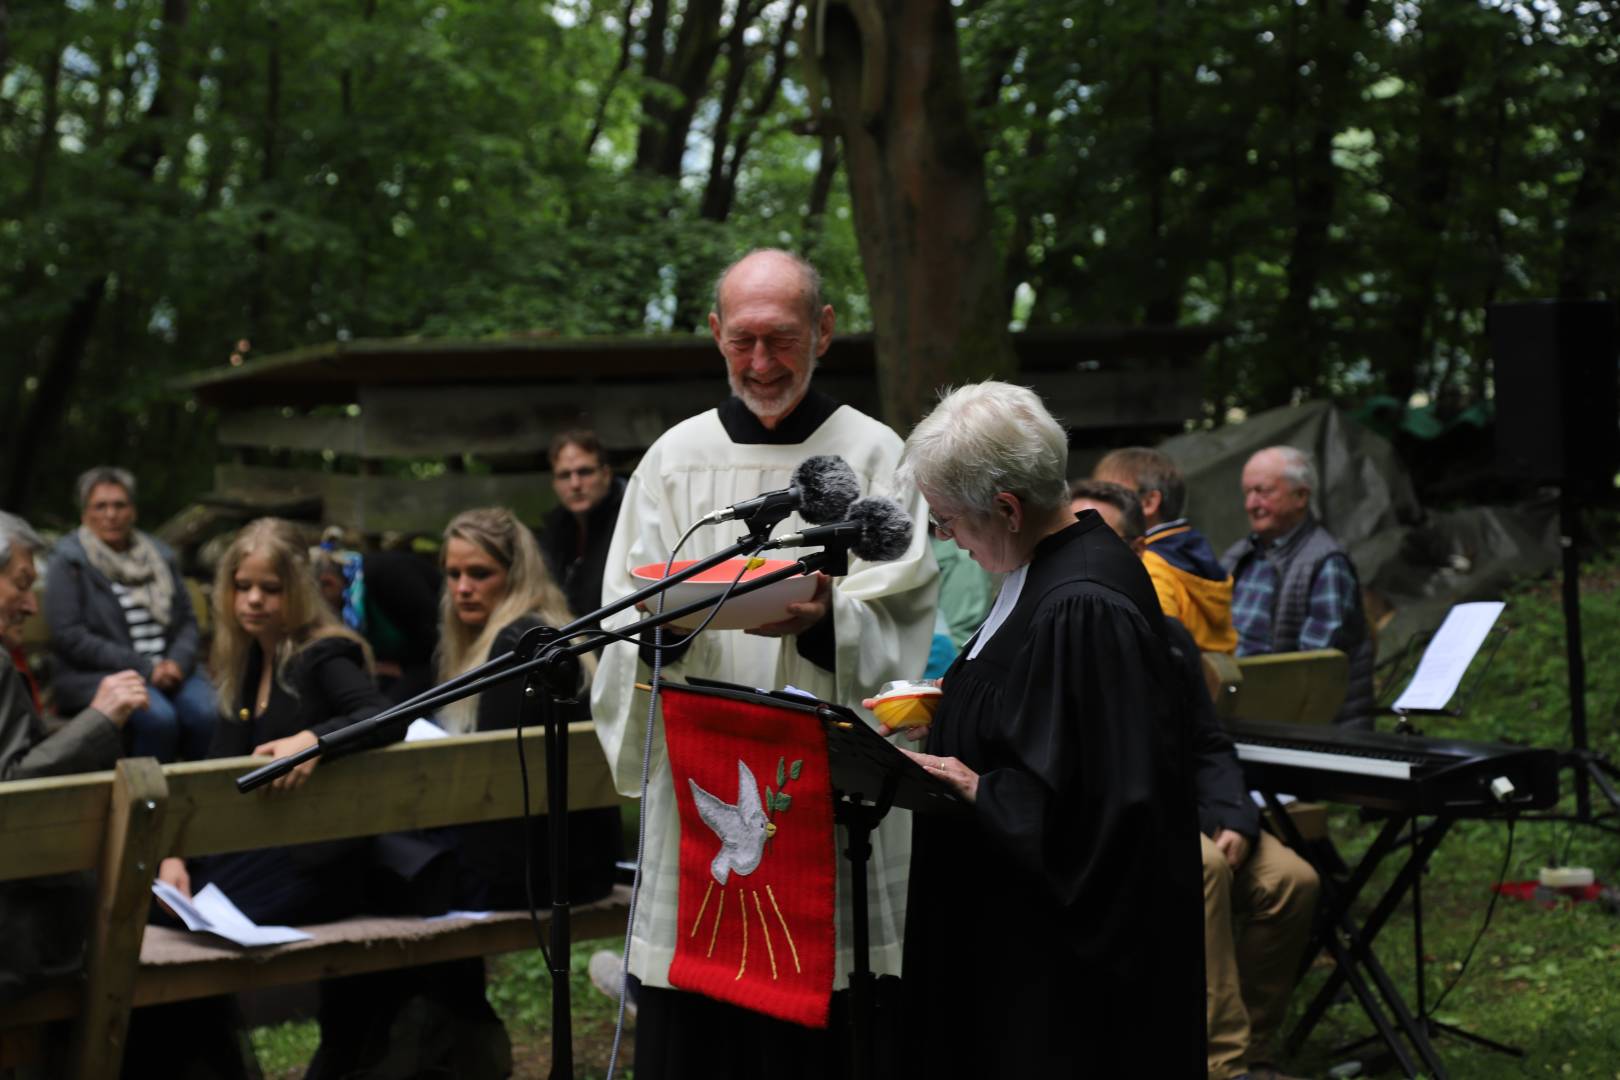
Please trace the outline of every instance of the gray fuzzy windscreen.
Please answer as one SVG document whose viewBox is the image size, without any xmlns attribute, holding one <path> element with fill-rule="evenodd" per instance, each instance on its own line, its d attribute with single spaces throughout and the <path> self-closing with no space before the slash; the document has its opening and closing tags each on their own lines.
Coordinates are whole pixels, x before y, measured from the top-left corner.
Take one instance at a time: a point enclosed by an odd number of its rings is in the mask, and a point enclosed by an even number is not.
<svg viewBox="0 0 1620 1080">
<path fill-rule="evenodd" d="M 889 561 L 904 555 L 909 547 L 913 532 L 913 521 L 903 508 L 892 500 L 880 497 L 870 497 L 857 500 L 848 509 L 848 519 L 862 524 L 862 536 L 849 550 L 858 557 L 870 561 Z"/>
<path fill-rule="evenodd" d="M 800 493 L 800 517 L 813 524 L 827 524 L 845 519 L 851 506 L 860 495 L 859 483 L 852 469 L 841 457 L 834 455 L 817 455 L 804 460 L 794 471 L 793 485 Z"/>
</svg>

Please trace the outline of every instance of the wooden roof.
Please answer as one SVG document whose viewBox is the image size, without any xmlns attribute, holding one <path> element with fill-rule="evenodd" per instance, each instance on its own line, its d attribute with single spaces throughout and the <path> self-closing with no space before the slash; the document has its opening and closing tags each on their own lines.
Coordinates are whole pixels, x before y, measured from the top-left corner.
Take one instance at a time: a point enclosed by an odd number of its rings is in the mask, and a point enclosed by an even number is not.
<svg viewBox="0 0 1620 1080">
<path fill-rule="evenodd" d="M 366 339 L 306 347 L 184 377 L 175 384 L 208 405 L 226 409 L 277 406 L 305 407 L 359 402 L 361 387 L 424 387 L 444 385 L 628 382 L 713 378 L 718 369 L 718 354 L 708 335 L 662 335 L 579 338 L 520 336 L 472 340 L 440 339 Z M 1013 336 L 1022 371 L 1035 372 L 1081 372 L 1158 361 L 1174 367 L 1195 363 L 1209 345 L 1230 332 L 1225 326 L 1030 330 Z M 819 370 L 824 375 L 871 376 L 876 369 L 872 334 L 836 335 Z"/>
</svg>

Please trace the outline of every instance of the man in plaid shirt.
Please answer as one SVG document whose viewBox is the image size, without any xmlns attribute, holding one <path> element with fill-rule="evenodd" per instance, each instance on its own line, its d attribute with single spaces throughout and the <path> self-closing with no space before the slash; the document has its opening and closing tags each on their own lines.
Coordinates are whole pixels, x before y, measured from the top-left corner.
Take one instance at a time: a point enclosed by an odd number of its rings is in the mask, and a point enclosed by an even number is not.
<svg viewBox="0 0 1620 1080">
<path fill-rule="evenodd" d="M 1362 605 L 1358 578 L 1349 556 L 1311 511 L 1311 497 L 1317 486 L 1317 471 L 1308 454 L 1291 446 L 1272 446 L 1251 456 L 1242 473 L 1242 492 L 1252 534 L 1229 549 L 1221 561 L 1233 574 L 1232 622 L 1238 634 L 1237 656 L 1333 648 L 1346 652 L 1350 662 L 1349 688 L 1336 722 L 1370 728 L 1374 704 L 1372 687 L 1373 647 Z"/>
</svg>

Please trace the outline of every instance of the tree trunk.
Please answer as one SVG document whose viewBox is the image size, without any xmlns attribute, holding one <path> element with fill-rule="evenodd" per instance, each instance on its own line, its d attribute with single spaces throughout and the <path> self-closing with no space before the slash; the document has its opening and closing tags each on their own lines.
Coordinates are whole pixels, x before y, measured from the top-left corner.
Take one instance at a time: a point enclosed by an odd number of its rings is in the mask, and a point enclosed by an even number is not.
<svg viewBox="0 0 1620 1080">
<path fill-rule="evenodd" d="M 52 443 L 81 369 L 107 287 L 108 273 L 100 273 L 88 280 L 75 297 L 48 352 L 48 361 L 37 389 L 24 410 L 12 436 L 4 490 L 5 506 L 25 507 L 32 492 L 35 460 Z M 157 73 L 152 94 L 144 115 L 144 128 L 118 158 L 119 166 L 130 171 L 140 183 L 150 182 L 164 152 L 164 122 L 172 117 L 174 109 L 173 75 L 179 69 L 180 35 L 189 15 L 188 0 L 164 0 L 163 20 L 158 32 Z"/>
<path fill-rule="evenodd" d="M 842 137 L 859 245 L 871 299 L 884 420 L 903 432 L 926 412 L 940 386 L 1013 373 L 1016 365 L 1010 342 L 981 148 L 971 129 L 956 40 L 955 11 L 949 0 L 871 0 L 883 28 L 879 59 L 881 102 L 869 124 L 863 117 L 862 82 L 864 40 L 850 8 L 839 3 L 826 11 L 826 50 L 821 62 Z"/>
<path fill-rule="evenodd" d="M 1446 5 L 1426 6 L 1420 27 L 1423 66 L 1418 149 L 1415 174 L 1410 194 L 1410 234 L 1415 240 L 1397 276 L 1397 298 L 1391 320 L 1392 346 L 1387 357 L 1385 375 L 1390 393 L 1403 403 L 1421 386 L 1420 373 L 1429 357 L 1439 269 L 1449 215 L 1449 204 L 1457 155 L 1458 94 L 1462 86 L 1467 60 L 1466 44 L 1460 37 L 1461 25 L 1445 23 Z"/>
<path fill-rule="evenodd" d="M 643 100 L 643 121 L 638 135 L 637 170 L 652 175 L 679 179 L 690 126 L 719 52 L 719 22 L 724 9 L 721 0 L 689 0 L 683 15 L 674 52 L 669 54 L 667 66 L 654 67 L 653 28 L 649 28 L 645 72 L 650 86 Z M 663 58 L 662 48 L 656 53 L 660 62 Z"/>
<path fill-rule="evenodd" d="M 1332 160 L 1333 139 L 1338 130 L 1349 87 L 1350 65 L 1368 5 L 1367 0 L 1328 0 L 1322 6 L 1321 21 L 1316 38 L 1323 44 L 1316 52 L 1321 98 L 1313 112 L 1307 153 L 1294 163 L 1294 206 L 1295 228 L 1287 264 L 1286 291 L 1268 340 L 1267 363 L 1256 379 L 1257 409 L 1289 403 L 1297 391 L 1314 389 L 1326 343 L 1326 333 L 1311 305 L 1327 263 L 1330 230 L 1337 200 L 1338 171 Z"/>
<path fill-rule="evenodd" d="M 604 129 L 609 103 L 619 81 L 628 68 L 633 49 L 634 33 L 633 17 L 637 0 L 626 0 L 622 15 L 622 31 L 619 55 L 614 69 L 610 75 L 599 97 L 590 130 L 583 146 L 582 158 L 589 159 Z"/>
<path fill-rule="evenodd" d="M 812 182 L 808 199 L 805 229 L 805 251 L 814 250 L 819 242 L 823 226 L 825 214 L 840 163 L 838 138 L 834 133 L 823 130 L 820 134 L 820 151 L 817 170 Z"/>
<path fill-rule="evenodd" d="M 268 50 L 266 61 L 266 88 L 260 180 L 265 190 L 270 190 L 279 172 L 279 152 L 281 81 L 280 22 L 272 16 L 267 26 Z M 270 302 L 269 261 L 270 240 L 269 229 L 274 219 L 274 210 L 266 209 L 259 215 L 259 225 L 253 240 L 255 259 L 254 281 L 250 292 L 248 306 L 248 324 L 250 341 L 262 339 Z"/>
</svg>

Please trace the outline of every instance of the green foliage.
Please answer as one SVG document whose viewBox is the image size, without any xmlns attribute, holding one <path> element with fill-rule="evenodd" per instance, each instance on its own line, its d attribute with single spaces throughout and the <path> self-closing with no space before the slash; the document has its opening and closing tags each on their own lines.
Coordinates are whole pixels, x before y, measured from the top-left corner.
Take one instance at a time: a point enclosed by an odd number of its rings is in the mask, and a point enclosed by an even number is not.
<svg viewBox="0 0 1620 1080">
<path fill-rule="evenodd" d="M 252 1047 L 263 1075 L 271 1080 L 299 1077 L 303 1075 L 320 1042 L 319 1027 L 314 1020 L 306 1020 L 253 1029 L 250 1034 Z"/>
<path fill-rule="evenodd" d="M 716 72 L 735 62 L 743 75 L 730 130 L 741 155 L 729 160 L 731 196 L 706 217 L 698 150 L 717 122 L 711 98 L 682 135 L 690 149 L 674 174 L 637 167 L 647 101 L 681 97 L 645 52 L 646 9 L 626 29 L 618 5 L 408 0 L 405 4 L 286 2 L 170 5 L 184 20 L 169 25 L 161 0 L 118 5 L 32 5 L 11 15 L 0 67 L 0 330 L 9 378 L 0 381 L 0 429 L 8 443 L 0 472 L 0 499 L 50 522 L 71 521 L 70 478 L 102 459 L 136 467 L 150 524 L 210 485 L 213 422 L 170 388 L 175 375 L 222 364 L 246 341 L 255 355 L 337 339 L 406 335 L 587 334 L 702 327 L 711 278 L 740 248 L 759 243 L 809 246 L 810 143 L 790 130 L 807 112 L 802 93 L 764 95 L 772 60 L 765 49 L 801 9 L 780 4 L 749 11 L 761 42 L 718 54 Z M 846 215 L 817 218 L 821 242 L 852 252 Z M 835 304 L 860 283 L 858 270 L 828 274 Z M 732 13 L 716 9 L 714 33 L 728 32 Z"/>
<path fill-rule="evenodd" d="M 1610 242 L 1620 185 L 1593 137 L 1614 101 L 1616 23 L 1607 7 L 1357 2 L 1212 4 L 1201 1 L 1070 5 L 1049 0 L 987 0 L 962 21 L 964 65 L 977 94 L 1012 282 L 1023 281 L 1033 298 L 1030 325 L 1214 321 L 1234 328 L 1205 384 L 1219 417 L 1232 404 L 1254 409 L 1306 394 L 1427 393 L 1452 413 L 1486 396 L 1489 370 L 1482 311 L 1489 302 L 1559 294 L 1616 295 L 1613 259 L 1570 250 L 1559 232 L 1577 214 L 1580 185 L 1606 212 L 1603 234 Z"/>
<path fill-rule="evenodd" d="M 798 0 L 749 5 L 431 0 L 130 3 L 14 5 L 0 52 L 0 334 L 8 378 L 0 381 L 0 500 L 55 524 L 71 521 L 70 477 L 102 459 L 138 467 L 149 524 L 209 486 L 214 421 L 171 389 L 174 375 L 223 364 L 244 340 L 255 355 L 337 339 L 418 334 L 702 332 L 713 275 L 741 249 L 766 243 L 803 249 L 821 266 L 843 330 L 871 328 L 846 185 L 816 183 L 828 138 L 794 33 L 811 15 Z M 1491 392 L 1483 313 L 1489 302 L 1547 295 L 1613 296 L 1620 225 L 1620 68 L 1612 6 L 1374 2 L 977 0 L 956 6 L 960 54 L 1006 263 L 1007 311 L 1033 327 L 1192 322 L 1230 327 L 1205 379 L 1214 417 L 1308 395 L 1428 394 L 1444 421 Z"/>
</svg>

